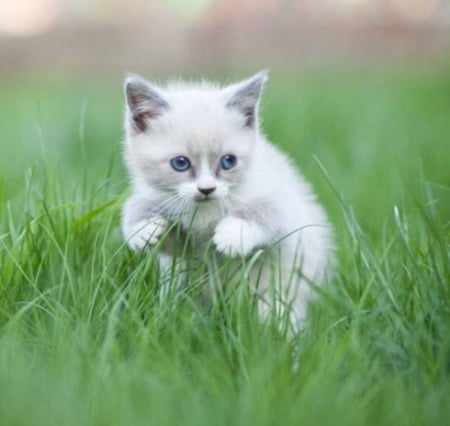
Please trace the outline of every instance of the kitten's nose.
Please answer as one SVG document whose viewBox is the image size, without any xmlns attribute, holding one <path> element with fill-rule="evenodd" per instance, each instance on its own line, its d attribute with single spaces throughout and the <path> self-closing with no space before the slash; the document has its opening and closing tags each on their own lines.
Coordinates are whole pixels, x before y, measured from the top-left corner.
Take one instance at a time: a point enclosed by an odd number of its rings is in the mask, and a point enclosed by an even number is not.
<svg viewBox="0 0 450 426">
<path fill-rule="evenodd" d="M 212 193 L 216 190 L 216 187 L 209 187 L 207 188 L 198 188 L 199 192 L 200 192 L 206 196 L 207 196 Z"/>
</svg>

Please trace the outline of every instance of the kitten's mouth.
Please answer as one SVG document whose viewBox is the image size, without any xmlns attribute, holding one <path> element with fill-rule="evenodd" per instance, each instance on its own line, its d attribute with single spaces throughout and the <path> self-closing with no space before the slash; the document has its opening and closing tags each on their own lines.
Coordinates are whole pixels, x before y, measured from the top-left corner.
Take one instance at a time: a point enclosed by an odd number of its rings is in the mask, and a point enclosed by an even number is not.
<svg viewBox="0 0 450 426">
<path fill-rule="evenodd" d="M 200 196 L 196 197 L 195 196 L 194 201 L 197 203 L 206 203 L 212 201 L 213 201 L 213 199 L 212 197 L 204 196 L 206 197 Z"/>
</svg>

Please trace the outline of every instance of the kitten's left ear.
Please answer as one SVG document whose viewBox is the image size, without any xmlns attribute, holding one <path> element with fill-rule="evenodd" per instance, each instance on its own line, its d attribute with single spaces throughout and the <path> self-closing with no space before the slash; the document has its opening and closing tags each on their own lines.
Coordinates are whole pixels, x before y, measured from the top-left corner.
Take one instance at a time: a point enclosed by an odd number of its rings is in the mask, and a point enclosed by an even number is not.
<svg viewBox="0 0 450 426">
<path fill-rule="evenodd" d="M 126 119 L 130 119 L 133 127 L 137 132 L 145 132 L 148 128 L 151 121 L 159 117 L 169 108 L 169 104 L 165 99 L 163 94 L 158 88 L 142 78 L 136 75 L 129 75 L 125 83 L 125 91 L 129 115 Z"/>
<path fill-rule="evenodd" d="M 225 95 L 227 99 L 226 108 L 235 108 L 245 117 L 245 127 L 254 128 L 257 121 L 259 99 L 264 85 L 268 78 L 268 71 L 265 70 L 260 72 L 249 78 L 238 83 L 232 85 L 224 89 Z"/>
</svg>

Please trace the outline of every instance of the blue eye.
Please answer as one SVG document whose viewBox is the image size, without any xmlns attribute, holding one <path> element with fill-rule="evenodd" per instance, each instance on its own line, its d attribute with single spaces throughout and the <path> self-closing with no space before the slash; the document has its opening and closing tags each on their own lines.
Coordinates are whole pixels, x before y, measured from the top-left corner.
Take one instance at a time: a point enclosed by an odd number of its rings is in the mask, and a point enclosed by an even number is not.
<svg viewBox="0 0 450 426">
<path fill-rule="evenodd" d="M 220 162 L 222 169 L 227 170 L 228 170 L 234 167 L 237 163 L 237 158 L 236 156 L 231 154 L 228 154 L 221 157 Z"/>
<path fill-rule="evenodd" d="M 173 169 L 179 172 L 183 172 L 189 169 L 191 166 L 190 160 L 186 157 L 182 156 L 177 156 L 179 157 L 175 157 L 170 160 L 170 163 Z"/>
</svg>

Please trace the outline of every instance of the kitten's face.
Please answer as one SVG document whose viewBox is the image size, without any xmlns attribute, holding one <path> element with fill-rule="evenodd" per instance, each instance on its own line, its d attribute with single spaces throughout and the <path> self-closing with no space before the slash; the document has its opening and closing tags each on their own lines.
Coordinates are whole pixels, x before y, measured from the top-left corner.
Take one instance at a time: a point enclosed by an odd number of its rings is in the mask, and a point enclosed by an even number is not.
<svg viewBox="0 0 450 426">
<path fill-rule="evenodd" d="M 260 74 L 244 82 L 224 89 L 203 85 L 173 86 L 163 90 L 135 77 L 129 79 L 126 86 L 128 103 L 126 122 L 126 153 L 130 168 L 135 173 L 150 187 L 159 191 L 175 202 L 180 200 L 200 206 L 212 203 L 226 202 L 235 195 L 249 168 L 257 130 L 257 105 L 261 89 L 266 75 Z"/>
</svg>

